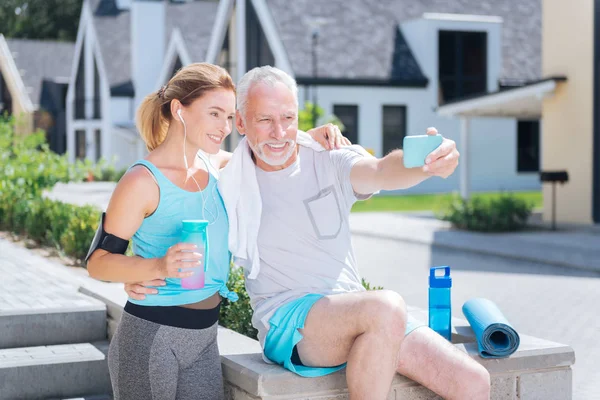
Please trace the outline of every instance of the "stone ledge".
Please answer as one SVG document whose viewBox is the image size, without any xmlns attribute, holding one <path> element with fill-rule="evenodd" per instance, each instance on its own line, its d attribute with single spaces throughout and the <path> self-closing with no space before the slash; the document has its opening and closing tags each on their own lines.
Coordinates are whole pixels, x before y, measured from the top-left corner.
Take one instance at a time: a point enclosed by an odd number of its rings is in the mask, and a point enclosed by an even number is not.
<svg viewBox="0 0 600 400">
<path fill-rule="evenodd" d="M 572 366 L 576 360 L 573 349 L 569 346 L 521 334 L 520 348 L 511 357 L 502 359 L 482 359 L 478 354 L 474 335 L 466 319 L 453 318 L 453 342 L 458 349 L 467 353 L 486 368 L 492 376 L 492 400 L 536 399 L 553 400 L 569 400 L 572 395 Z M 227 400 L 339 400 L 348 399 L 345 372 L 341 371 L 325 377 L 313 378 L 302 378 L 276 365 L 265 363 L 262 358 L 260 345 L 257 341 L 225 328 L 219 327 L 218 342 L 225 383 Z M 90 280 L 79 291 L 106 303 L 109 316 L 109 336 L 111 338 L 127 298 L 120 284 L 111 284 Z M 437 395 L 404 376 L 396 374 L 387 400 L 411 400 L 440 399 Z M 427 322 L 427 311 L 409 307 L 410 315 Z"/>
<path fill-rule="evenodd" d="M 222 327 L 219 332 L 219 339 L 224 377 L 227 385 L 231 386 L 232 399 L 336 399 L 347 393 L 345 372 L 341 371 L 325 377 L 307 379 L 298 376 L 276 365 L 266 364 L 262 359 L 260 346 L 258 342 Z M 492 376 L 493 384 L 493 399 L 516 399 L 516 393 L 524 390 L 531 394 L 536 381 L 556 385 L 555 379 L 549 378 L 557 373 L 561 378 L 553 393 L 562 393 L 559 397 L 537 396 L 520 398 L 569 399 L 571 391 L 571 372 L 570 367 L 575 361 L 574 351 L 568 346 L 521 334 L 521 344 L 519 350 L 509 358 L 501 359 L 482 359 L 478 354 L 475 342 L 454 344 L 486 367 Z M 391 398 L 422 399 L 438 398 L 432 393 L 424 389 L 417 389 L 420 385 L 397 373 L 392 385 Z M 465 321 L 463 325 L 456 328 L 460 331 L 470 330 Z M 241 393 L 245 393 L 248 397 L 241 397 Z M 538 388 L 543 393 L 549 392 Z"/>
</svg>

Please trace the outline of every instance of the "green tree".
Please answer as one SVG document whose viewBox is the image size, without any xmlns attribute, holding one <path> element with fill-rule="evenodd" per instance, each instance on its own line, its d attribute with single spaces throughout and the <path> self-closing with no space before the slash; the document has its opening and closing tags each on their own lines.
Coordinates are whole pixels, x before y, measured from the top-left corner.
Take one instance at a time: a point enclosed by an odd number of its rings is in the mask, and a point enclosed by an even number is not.
<svg viewBox="0 0 600 400">
<path fill-rule="evenodd" d="M 306 102 L 303 109 L 299 111 L 298 120 L 298 126 L 300 130 L 307 131 L 314 128 L 313 119 L 313 104 L 310 102 Z M 316 112 L 317 116 L 317 125 L 322 125 L 328 123 L 332 123 L 337 126 L 343 131 L 344 127 L 343 123 L 334 115 L 325 116 L 325 111 L 321 107 L 317 106 Z"/>
<path fill-rule="evenodd" d="M 83 0 L 0 0 L 0 32 L 7 37 L 33 39 L 50 39 L 66 41 L 72 41 L 76 39 L 79 19 Z"/>
</svg>

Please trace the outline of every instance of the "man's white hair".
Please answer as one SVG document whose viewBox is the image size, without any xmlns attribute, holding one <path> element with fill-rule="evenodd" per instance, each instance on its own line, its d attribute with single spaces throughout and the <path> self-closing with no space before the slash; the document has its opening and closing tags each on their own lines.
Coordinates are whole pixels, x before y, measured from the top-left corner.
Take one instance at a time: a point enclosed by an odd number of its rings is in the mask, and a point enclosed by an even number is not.
<svg viewBox="0 0 600 400">
<path fill-rule="evenodd" d="M 256 67 L 246 73 L 238 83 L 236 90 L 237 102 L 237 108 L 240 112 L 243 118 L 245 119 L 249 92 L 254 85 L 260 83 L 264 83 L 273 86 L 278 82 L 282 83 L 292 91 L 295 99 L 296 105 L 298 105 L 297 93 L 298 91 L 296 81 L 289 75 L 285 72 L 277 68 L 270 66 L 264 66 L 260 67 Z"/>
</svg>

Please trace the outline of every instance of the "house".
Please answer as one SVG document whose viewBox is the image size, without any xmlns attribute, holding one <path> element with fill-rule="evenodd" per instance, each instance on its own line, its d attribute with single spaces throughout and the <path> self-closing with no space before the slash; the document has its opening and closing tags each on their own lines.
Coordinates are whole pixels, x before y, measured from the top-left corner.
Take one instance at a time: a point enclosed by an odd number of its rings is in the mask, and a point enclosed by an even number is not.
<svg viewBox="0 0 600 400">
<path fill-rule="evenodd" d="M 543 5 L 542 22 L 542 80 L 506 92 L 488 93 L 442 106 L 438 111 L 444 115 L 465 120 L 474 117 L 495 119 L 500 115 L 513 117 L 522 115 L 541 120 L 541 134 L 538 140 L 543 143 L 540 164 L 543 172 L 567 172 L 569 181 L 562 184 L 546 184 L 543 191 L 545 220 L 551 220 L 555 216 L 558 223 L 600 224 L 600 114 L 597 109 L 600 102 L 600 0 L 587 0 L 574 3 L 555 1 L 545 1 Z"/>
<path fill-rule="evenodd" d="M 466 0 L 459 2 L 440 2 L 401 0 L 366 2 L 359 0 L 220 0 L 84 0 L 67 98 L 68 149 L 72 157 L 95 159 L 116 155 L 121 166 L 129 164 L 146 152 L 133 126 L 135 109 L 143 97 L 163 85 L 179 66 L 198 61 L 206 61 L 226 66 L 236 81 L 249 69 L 259 65 L 274 65 L 293 75 L 299 82 L 299 102 L 312 101 L 343 120 L 346 136 L 381 156 L 401 146 L 404 135 L 423 134 L 428 126 L 436 126 L 440 132 L 456 141 L 460 150 L 469 148 L 469 188 L 474 191 L 511 190 L 538 190 L 540 186 L 538 174 L 540 159 L 539 121 L 506 117 L 471 119 L 468 143 L 461 143 L 461 121 L 460 117 L 440 115 L 436 110 L 443 104 L 464 97 L 518 86 L 541 78 L 541 0 Z M 432 179 L 408 192 L 444 192 L 458 190 L 460 183 L 459 173 L 445 180 Z M 234 147 L 239 137 L 233 134 L 226 146 Z"/>
<path fill-rule="evenodd" d="M 204 60 L 207 46 L 218 6 L 218 1 L 177 2 L 117 0 L 85 0 L 82 8 L 69 87 L 67 94 L 68 147 L 71 160 L 85 158 L 96 161 L 103 157 L 110 159 L 114 157 L 119 167 L 124 167 L 145 154 L 145 148 L 136 131 L 134 124 L 135 110 L 145 95 L 156 89 L 183 65 Z"/>
<path fill-rule="evenodd" d="M 7 39 L 0 33 L 0 115 L 7 114 L 14 115 L 17 120 L 17 127 L 18 131 L 27 133 L 39 128 L 46 131 L 49 144 L 51 149 L 58 153 L 64 153 L 66 149 L 65 97 L 68 86 L 74 47 L 74 43 L 42 40 L 16 39 Z"/>
</svg>

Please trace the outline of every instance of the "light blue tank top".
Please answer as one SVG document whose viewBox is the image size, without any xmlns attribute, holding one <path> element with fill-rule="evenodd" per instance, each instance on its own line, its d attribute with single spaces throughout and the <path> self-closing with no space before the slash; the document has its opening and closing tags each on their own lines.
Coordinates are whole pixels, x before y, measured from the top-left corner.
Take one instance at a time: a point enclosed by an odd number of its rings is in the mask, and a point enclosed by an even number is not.
<svg viewBox="0 0 600 400">
<path fill-rule="evenodd" d="M 228 248 L 228 219 L 222 199 L 217 187 L 217 179 L 209 172 L 209 183 L 202 192 L 190 192 L 182 189 L 173 183 L 155 166 L 147 160 L 140 160 L 132 165 L 144 165 L 153 175 L 159 187 L 159 203 L 154 213 L 146 218 L 132 238 L 134 254 L 145 258 L 156 258 L 163 257 L 171 246 L 179 243 L 182 229 L 182 220 L 191 219 L 203 219 L 203 209 L 205 202 L 204 217 L 210 224 L 207 229 L 210 244 L 208 257 L 206 261 L 205 286 L 201 289 L 183 289 L 179 278 L 166 278 L 166 286 L 156 287 L 158 294 L 149 295 L 143 300 L 128 299 L 131 303 L 150 306 L 170 306 L 194 303 L 208 298 L 217 292 L 233 301 L 237 300 L 237 294 L 229 291 L 226 285 L 229 274 L 231 255 Z"/>
</svg>

